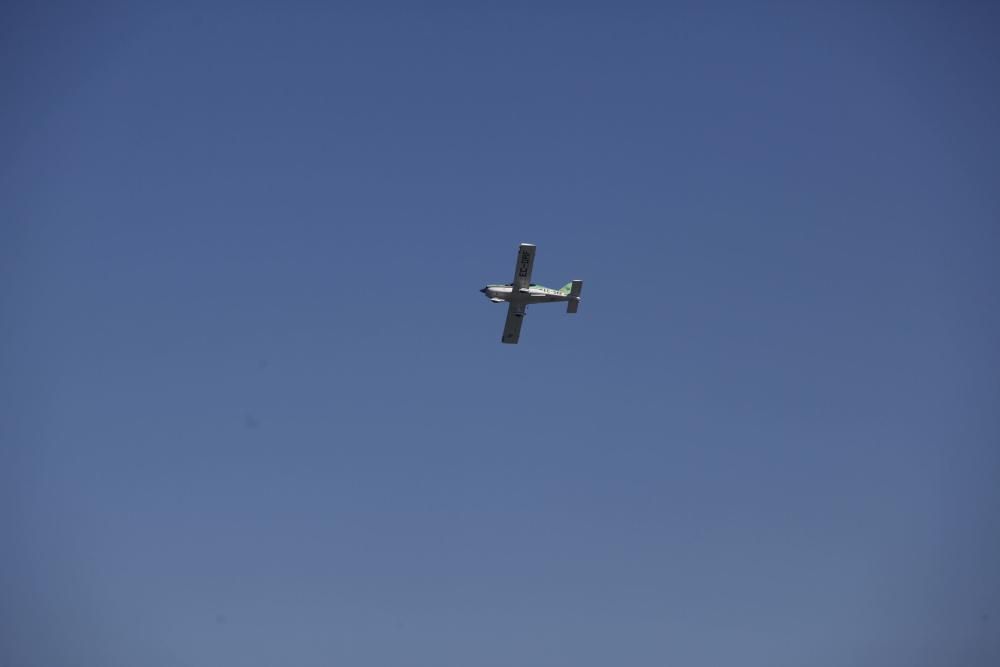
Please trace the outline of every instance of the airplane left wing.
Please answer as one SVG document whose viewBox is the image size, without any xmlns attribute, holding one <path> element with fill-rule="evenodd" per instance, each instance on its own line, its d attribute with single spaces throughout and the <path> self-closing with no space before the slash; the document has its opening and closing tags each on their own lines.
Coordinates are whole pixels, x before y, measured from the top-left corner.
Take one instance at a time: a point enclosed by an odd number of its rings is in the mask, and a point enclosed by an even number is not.
<svg viewBox="0 0 1000 667">
<path fill-rule="evenodd" d="M 513 287 L 515 290 L 528 288 L 531 281 L 532 272 L 536 246 L 533 244 L 522 243 L 520 244 L 513 282 Z"/>
<path fill-rule="evenodd" d="M 517 344 L 519 339 L 520 332 L 526 308 L 525 304 L 510 303 L 501 341 L 508 344 Z"/>
</svg>

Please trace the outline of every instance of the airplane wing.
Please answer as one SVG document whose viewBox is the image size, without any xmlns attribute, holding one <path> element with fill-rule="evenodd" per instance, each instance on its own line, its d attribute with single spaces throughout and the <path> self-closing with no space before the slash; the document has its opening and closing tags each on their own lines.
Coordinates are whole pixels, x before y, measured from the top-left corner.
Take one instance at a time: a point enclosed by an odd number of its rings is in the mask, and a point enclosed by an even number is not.
<svg viewBox="0 0 1000 667">
<path fill-rule="evenodd" d="M 513 286 L 514 290 L 527 288 L 530 285 L 536 246 L 533 244 L 522 243 L 520 244 L 513 282 Z"/>
<path fill-rule="evenodd" d="M 518 342 L 524 315 L 526 308 L 526 304 L 519 304 L 511 303 L 509 306 L 501 342 L 509 344 L 517 344 Z"/>
</svg>

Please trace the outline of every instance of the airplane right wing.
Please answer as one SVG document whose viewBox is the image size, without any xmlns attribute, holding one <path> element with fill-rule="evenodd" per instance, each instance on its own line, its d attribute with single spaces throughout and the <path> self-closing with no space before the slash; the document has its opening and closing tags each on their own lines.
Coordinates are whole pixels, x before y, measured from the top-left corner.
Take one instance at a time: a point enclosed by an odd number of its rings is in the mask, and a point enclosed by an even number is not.
<svg viewBox="0 0 1000 667">
<path fill-rule="evenodd" d="M 509 305 L 503 333 L 501 341 L 508 344 L 517 344 L 519 339 L 520 332 L 526 308 L 526 304 L 520 304 L 510 303 Z"/>
</svg>

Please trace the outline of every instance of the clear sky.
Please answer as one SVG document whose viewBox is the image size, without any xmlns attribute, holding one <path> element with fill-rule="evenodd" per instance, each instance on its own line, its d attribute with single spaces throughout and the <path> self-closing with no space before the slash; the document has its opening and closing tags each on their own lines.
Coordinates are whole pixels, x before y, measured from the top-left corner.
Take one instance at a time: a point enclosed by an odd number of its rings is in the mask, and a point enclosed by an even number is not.
<svg viewBox="0 0 1000 667">
<path fill-rule="evenodd" d="M 6 3 L 0 16 L 0 663 L 5 666 L 696 666 L 991 666 L 1000 664 L 1000 14 L 995 3 L 404 3 Z M 485 283 L 511 280 L 518 242 L 538 244 L 534 280 L 557 288 L 575 277 L 586 280 L 579 315 L 557 305 L 530 308 L 518 346 L 499 344 L 505 310 L 477 292 Z"/>
</svg>

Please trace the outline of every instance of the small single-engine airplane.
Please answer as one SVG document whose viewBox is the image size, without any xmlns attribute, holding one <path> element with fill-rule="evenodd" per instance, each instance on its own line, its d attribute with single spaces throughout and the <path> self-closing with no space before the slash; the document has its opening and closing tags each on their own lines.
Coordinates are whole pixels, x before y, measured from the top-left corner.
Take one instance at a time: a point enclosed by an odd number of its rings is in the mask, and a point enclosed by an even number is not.
<svg viewBox="0 0 1000 667">
<path fill-rule="evenodd" d="M 501 342 L 509 344 L 518 343 L 523 318 L 528 304 L 567 301 L 567 313 L 576 313 L 579 305 L 583 281 L 574 280 L 557 290 L 530 283 L 536 246 L 532 244 L 520 244 L 513 282 L 505 284 L 490 284 L 480 290 L 494 303 L 508 302 L 509 306 Z"/>
</svg>

